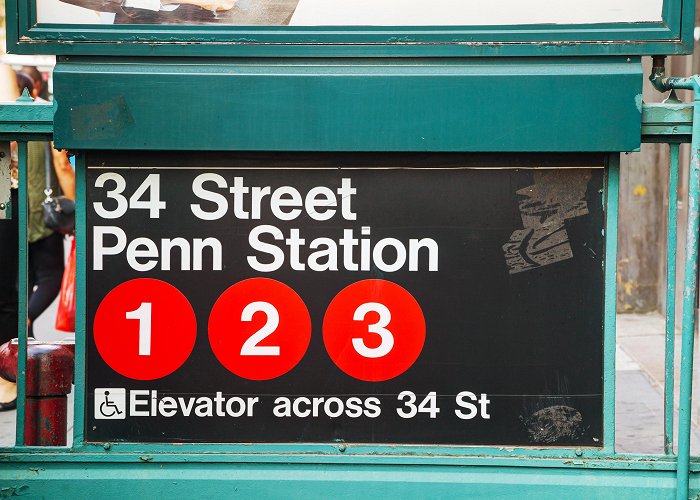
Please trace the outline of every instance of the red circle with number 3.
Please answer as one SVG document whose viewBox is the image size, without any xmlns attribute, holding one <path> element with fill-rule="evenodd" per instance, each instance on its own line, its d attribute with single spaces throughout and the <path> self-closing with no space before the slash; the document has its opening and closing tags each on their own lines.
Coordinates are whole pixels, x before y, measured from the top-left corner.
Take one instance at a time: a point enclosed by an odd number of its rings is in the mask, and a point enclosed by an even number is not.
<svg viewBox="0 0 700 500">
<path fill-rule="evenodd" d="M 350 285 L 337 294 L 328 307 L 323 321 L 323 338 L 328 353 L 336 365 L 345 373 L 360 380 L 375 382 L 391 379 L 403 373 L 410 368 L 419 356 L 424 344 L 426 331 L 424 316 L 418 303 L 412 295 L 399 285 L 385 280 L 372 279 L 358 282 Z"/>
<path fill-rule="evenodd" d="M 193 309 L 186 297 L 175 287 L 163 281 L 149 278 L 139 278 L 122 283 L 108 293 L 98 307 L 93 324 L 94 340 L 98 351 L 103 359 L 114 371 L 128 378 L 139 380 L 154 380 L 170 374 L 179 368 L 190 355 L 196 340 L 196 319 Z"/>
<path fill-rule="evenodd" d="M 283 283 L 267 278 L 252 278 L 237 283 L 225 290 L 213 306 L 208 325 L 210 346 L 219 362 L 231 372 L 243 378 L 254 380 L 269 380 L 285 374 L 298 364 L 306 352 L 311 336 L 311 320 L 305 304 L 295 291 Z"/>
</svg>

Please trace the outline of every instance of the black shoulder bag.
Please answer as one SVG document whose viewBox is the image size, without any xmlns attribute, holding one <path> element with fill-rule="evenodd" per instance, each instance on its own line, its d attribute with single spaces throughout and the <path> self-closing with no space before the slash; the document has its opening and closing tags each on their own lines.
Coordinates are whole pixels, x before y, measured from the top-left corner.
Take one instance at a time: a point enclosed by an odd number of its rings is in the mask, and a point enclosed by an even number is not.
<svg viewBox="0 0 700 500">
<path fill-rule="evenodd" d="M 57 232 L 64 234 L 73 234 L 75 229 L 75 202 L 64 196 L 58 196 L 52 197 L 51 180 L 50 170 L 52 167 L 50 145 L 48 142 L 45 149 L 45 169 L 46 175 L 45 188 L 44 192 L 46 197 L 42 204 L 43 218 L 45 226 Z"/>
</svg>

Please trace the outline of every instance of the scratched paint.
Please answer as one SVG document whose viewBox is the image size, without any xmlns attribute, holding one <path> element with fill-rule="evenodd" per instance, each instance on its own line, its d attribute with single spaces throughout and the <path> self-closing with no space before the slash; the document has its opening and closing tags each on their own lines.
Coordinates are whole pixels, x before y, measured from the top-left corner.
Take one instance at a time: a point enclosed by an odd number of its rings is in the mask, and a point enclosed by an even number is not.
<svg viewBox="0 0 700 500">
<path fill-rule="evenodd" d="M 561 440 L 575 440 L 583 433 L 584 429 L 583 419 L 581 413 L 574 408 L 564 405 L 552 405 L 535 412 L 522 422 L 526 428 L 531 442 L 541 444 L 555 444 Z"/>
<path fill-rule="evenodd" d="M 574 258 L 564 220 L 589 214 L 585 193 L 591 175 L 589 170 L 582 169 L 575 171 L 549 170 L 537 171 L 534 175 L 534 184 L 516 191 L 521 197 L 519 205 L 523 228 L 514 230 L 509 241 L 502 246 L 510 275 Z"/>
</svg>

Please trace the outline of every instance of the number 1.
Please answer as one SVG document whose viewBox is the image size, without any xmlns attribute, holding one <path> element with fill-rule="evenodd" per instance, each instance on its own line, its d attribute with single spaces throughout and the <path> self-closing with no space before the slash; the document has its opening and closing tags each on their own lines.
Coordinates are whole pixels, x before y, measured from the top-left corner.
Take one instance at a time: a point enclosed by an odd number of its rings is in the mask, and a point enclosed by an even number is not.
<svg viewBox="0 0 700 500">
<path fill-rule="evenodd" d="M 144 302 L 135 310 L 126 312 L 126 319 L 134 319 L 139 320 L 139 330 L 138 334 L 139 340 L 139 350 L 138 354 L 141 356 L 149 356 L 151 353 L 151 333 L 152 303 Z"/>
</svg>

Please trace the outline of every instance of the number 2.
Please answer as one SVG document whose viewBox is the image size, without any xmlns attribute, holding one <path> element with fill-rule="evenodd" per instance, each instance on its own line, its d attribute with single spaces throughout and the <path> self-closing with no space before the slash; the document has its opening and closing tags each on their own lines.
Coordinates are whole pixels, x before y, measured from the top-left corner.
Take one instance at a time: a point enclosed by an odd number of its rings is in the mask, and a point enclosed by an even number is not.
<svg viewBox="0 0 700 500">
<path fill-rule="evenodd" d="M 263 346 L 257 345 L 276 330 L 279 325 L 279 314 L 276 308 L 271 304 L 267 302 L 258 301 L 248 304 L 243 310 L 241 316 L 241 321 L 251 322 L 253 315 L 257 312 L 261 312 L 265 313 L 267 320 L 263 327 L 247 339 L 243 344 L 240 351 L 240 355 L 245 356 L 280 356 L 280 346 Z"/>
<path fill-rule="evenodd" d="M 367 332 L 379 334 L 381 341 L 379 346 L 372 348 L 367 347 L 362 338 L 352 338 L 352 344 L 356 351 L 361 355 L 368 358 L 379 358 L 388 354 L 392 349 L 394 345 L 394 337 L 392 333 L 385 328 L 391 321 L 391 312 L 385 305 L 375 302 L 369 302 L 361 305 L 356 309 L 353 318 L 356 321 L 363 321 L 368 312 L 375 312 L 379 314 L 379 319 L 375 324 L 368 325 Z"/>
</svg>

